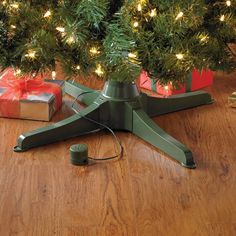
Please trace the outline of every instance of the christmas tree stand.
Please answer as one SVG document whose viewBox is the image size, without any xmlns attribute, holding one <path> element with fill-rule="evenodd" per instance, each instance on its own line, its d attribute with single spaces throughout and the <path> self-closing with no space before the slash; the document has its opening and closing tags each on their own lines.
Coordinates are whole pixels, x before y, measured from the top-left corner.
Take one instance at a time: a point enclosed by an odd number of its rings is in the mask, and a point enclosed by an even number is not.
<svg viewBox="0 0 236 236">
<path fill-rule="evenodd" d="M 139 92 L 135 83 L 127 83 L 112 81 L 108 81 L 101 92 L 94 91 L 79 84 L 71 82 L 67 82 L 66 87 L 66 92 L 76 98 L 80 93 L 85 93 L 78 98 L 81 102 L 86 103 L 87 107 L 76 114 L 60 122 L 20 135 L 18 139 L 18 144 L 13 151 L 20 152 L 25 151 L 34 147 L 40 146 L 74 137 L 102 129 L 98 123 L 90 121 L 91 119 L 106 125 L 115 130 L 124 130 L 129 131 L 161 150 L 180 163 L 185 167 L 190 168 L 195 168 L 195 164 L 192 153 L 188 148 L 162 130 L 150 117 L 164 114 L 201 105 L 213 103 L 210 95 L 203 91 L 192 92 L 173 96 L 166 98 L 151 97 L 144 93 Z"/>
</svg>

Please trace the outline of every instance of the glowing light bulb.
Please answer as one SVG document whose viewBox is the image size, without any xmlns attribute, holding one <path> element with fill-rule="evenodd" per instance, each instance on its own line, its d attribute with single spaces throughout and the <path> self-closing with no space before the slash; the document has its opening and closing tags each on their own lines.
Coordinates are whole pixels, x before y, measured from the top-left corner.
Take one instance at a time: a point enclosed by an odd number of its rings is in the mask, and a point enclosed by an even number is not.
<svg viewBox="0 0 236 236">
<path fill-rule="evenodd" d="M 136 29 L 139 25 L 139 24 L 137 21 L 133 23 L 133 25 Z"/>
<path fill-rule="evenodd" d="M 96 55 L 94 54 L 99 54 L 100 53 L 98 49 L 96 47 L 92 47 L 91 49 L 90 47 L 90 53 Z"/>
<path fill-rule="evenodd" d="M 56 78 L 56 71 L 52 71 L 52 79 L 55 80 Z"/>
<path fill-rule="evenodd" d="M 225 19 L 225 15 L 221 15 L 220 20 L 221 21 L 223 22 Z"/>
<path fill-rule="evenodd" d="M 16 29 L 16 26 L 14 25 L 9 26 L 13 29 Z"/>
<path fill-rule="evenodd" d="M 66 41 L 68 44 L 72 44 L 75 43 L 75 37 L 74 36 L 70 36 Z"/>
<path fill-rule="evenodd" d="M 141 4 L 138 4 L 138 8 L 137 6 L 138 11 L 142 11 L 142 7 Z"/>
<path fill-rule="evenodd" d="M 19 69 L 18 68 L 15 72 L 15 75 L 18 76 L 20 75 L 22 71 Z"/>
<path fill-rule="evenodd" d="M 104 70 L 103 72 L 102 68 L 100 64 L 98 64 L 96 69 L 95 72 L 98 76 L 102 76 L 104 74 Z"/>
<path fill-rule="evenodd" d="M 62 33 L 66 32 L 65 31 L 65 28 L 63 27 L 59 27 L 61 26 L 57 27 L 56 26 L 56 30 Z"/>
<path fill-rule="evenodd" d="M 44 18 L 46 18 L 50 17 L 52 13 L 51 12 L 49 9 L 44 15 Z"/>
<path fill-rule="evenodd" d="M 206 42 L 209 38 L 206 34 L 205 36 L 201 36 L 200 39 L 201 42 Z"/>
<path fill-rule="evenodd" d="M 157 14 L 156 9 L 152 9 L 150 13 L 150 17 L 155 17 Z"/>
<path fill-rule="evenodd" d="M 181 54 L 176 54 L 177 59 L 182 60 L 184 56 L 184 55 L 180 53 Z"/>
<path fill-rule="evenodd" d="M 80 70 L 81 68 L 78 64 L 76 67 L 77 70 Z"/>
<path fill-rule="evenodd" d="M 29 50 L 28 54 L 25 55 L 25 56 L 30 58 L 33 59 L 36 57 L 36 52 L 37 51 Z"/>
<path fill-rule="evenodd" d="M 184 13 L 183 12 L 179 12 L 175 19 L 177 20 L 183 17 Z"/>
<path fill-rule="evenodd" d="M 167 85 L 168 86 L 164 86 L 164 88 L 167 92 L 169 90 L 169 86 Z"/>
<path fill-rule="evenodd" d="M 229 6 L 231 6 L 231 1 L 226 1 L 226 5 Z"/>
<path fill-rule="evenodd" d="M 18 9 L 19 8 L 19 4 L 18 3 L 14 3 L 10 5 L 12 8 Z"/>
<path fill-rule="evenodd" d="M 130 58 L 136 58 L 137 56 L 137 55 L 133 53 L 129 53 L 128 56 Z"/>
<path fill-rule="evenodd" d="M 29 55 L 30 58 L 35 58 L 36 52 L 30 52 Z"/>
</svg>

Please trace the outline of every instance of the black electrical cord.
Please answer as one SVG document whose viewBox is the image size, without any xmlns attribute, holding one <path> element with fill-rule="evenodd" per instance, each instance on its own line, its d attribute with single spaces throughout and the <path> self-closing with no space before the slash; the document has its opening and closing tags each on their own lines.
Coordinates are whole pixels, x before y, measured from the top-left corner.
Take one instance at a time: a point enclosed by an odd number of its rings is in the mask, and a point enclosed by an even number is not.
<svg viewBox="0 0 236 236">
<path fill-rule="evenodd" d="M 75 109 L 74 106 L 74 105 L 80 96 L 91 93 L 98 92 L 96 91 L 87 91 L 80 93 L 75 99 L 72 104 L 71 107 L 74 112 L 78 114 L 85 119 L 93 123 L 97 124 L 103 128 L 99 130 L 106 129 L 112 134 L 112 135 L 118 147 L 119 151 L 119 153 L 109 157 L 105 157 L 101 158 L 97 157 L 88 157 L 88 159 L 95 161 L 105 161 L 115 159 L 119 157 L 122 158 L 123 154 L 123 149 L 124 149 L 119 138 L 116 135 L 112 129 L 106 125 L 99 122 L 88 117 L 83 115 L 80 111 Z M 94 131 L 90 132 L 87 132 L 87 134 L 89 133 L 93 133 Z"/>
</svg>

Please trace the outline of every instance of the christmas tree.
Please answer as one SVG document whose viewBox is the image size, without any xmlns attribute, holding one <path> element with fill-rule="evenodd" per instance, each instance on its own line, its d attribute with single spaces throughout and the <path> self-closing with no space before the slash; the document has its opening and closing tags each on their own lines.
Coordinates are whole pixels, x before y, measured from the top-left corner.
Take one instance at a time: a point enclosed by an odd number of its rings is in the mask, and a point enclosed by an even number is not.
<svg viewBox="0 0 236 236">
<path fill-rule="evenodd" d="M 229 44 L 236 41 L 236 2 L 221 0 L 184 0 L 180 1 L 168 0 L 132 0 L 119 1 L 97 0 L 92 1 L 84 0 L 45 0 L 17 1 L 5 0 L 0 2 L 0 64 L 3 69 L 10 66 L 27 73 L 49 70 L 53 71 L 57 61 L 61 64 L 66 76 L 80 75 L 84 76 L 93 74 L 108 80 L 125 81 L 134 81 L 142 69 L 146 70 L 152 78 L 158 78 L 161 83 L 166 84 L 170 82 L 177 84 L 185 80 L 190 71 L 194 68 L 201 70 L 206 68 L 231 71 L 235 68 L 235 62 Z"/>
</svg>

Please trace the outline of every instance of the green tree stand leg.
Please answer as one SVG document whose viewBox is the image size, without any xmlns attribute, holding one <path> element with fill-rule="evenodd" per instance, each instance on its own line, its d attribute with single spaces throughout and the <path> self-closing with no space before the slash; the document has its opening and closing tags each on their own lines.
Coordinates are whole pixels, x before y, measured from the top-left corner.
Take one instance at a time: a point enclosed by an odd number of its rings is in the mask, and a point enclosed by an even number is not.
<svg viewBox="0 0 236 236">
<path fill-rule="evenodd" d="M 15 152 L 20 152 L 25 151 L 34 147 L 40 146 L 59 141 L 65 140 L 69 138 L 74 137 L 88 133 L 98 131 L 100 126 L 91 122 L 83 117 L 84 116 L 88 117 L 95 120 L 99 120 L 100 112 L 100 108 L 103 106 L 99 104 L 93 104 L 88 107 L 82 110 L 80 114 L 76 114 L 62 121 L 52 125 L 48 126 L 29 132 L 23 134 L 19 136 L 17 145 L 14 149 Z"/>
<path fill-rule="evenodd" d="M 173 112 L 186 109 L 191 108 L 202 105 L 210 104 L 214 103 L 211 97 L 207 92 L 203 91 L 196 91 L 194 92 L 190 92 L 183 94 L 175 95 L 165 98 L 155 97 L 149 96 L 146 94 L 141 94 L 142 100 L 143 105 L 144 103 L 144 108 L 148 115 L 151 117 Z"/>
<path fill-rule="evenodd" d="M 136 109 L 138 110 L 133 110 L 133 133 L 149 143 L 163 151 L 174 159 L 181 163 L 184 167 L 191 168 L 195 168 L 196 166 L 193 159 L 192 152 L 185 146 L 175 139 L 169 135 L 151 120 L 145 112 L 141 109 Z"/>
</svg>

